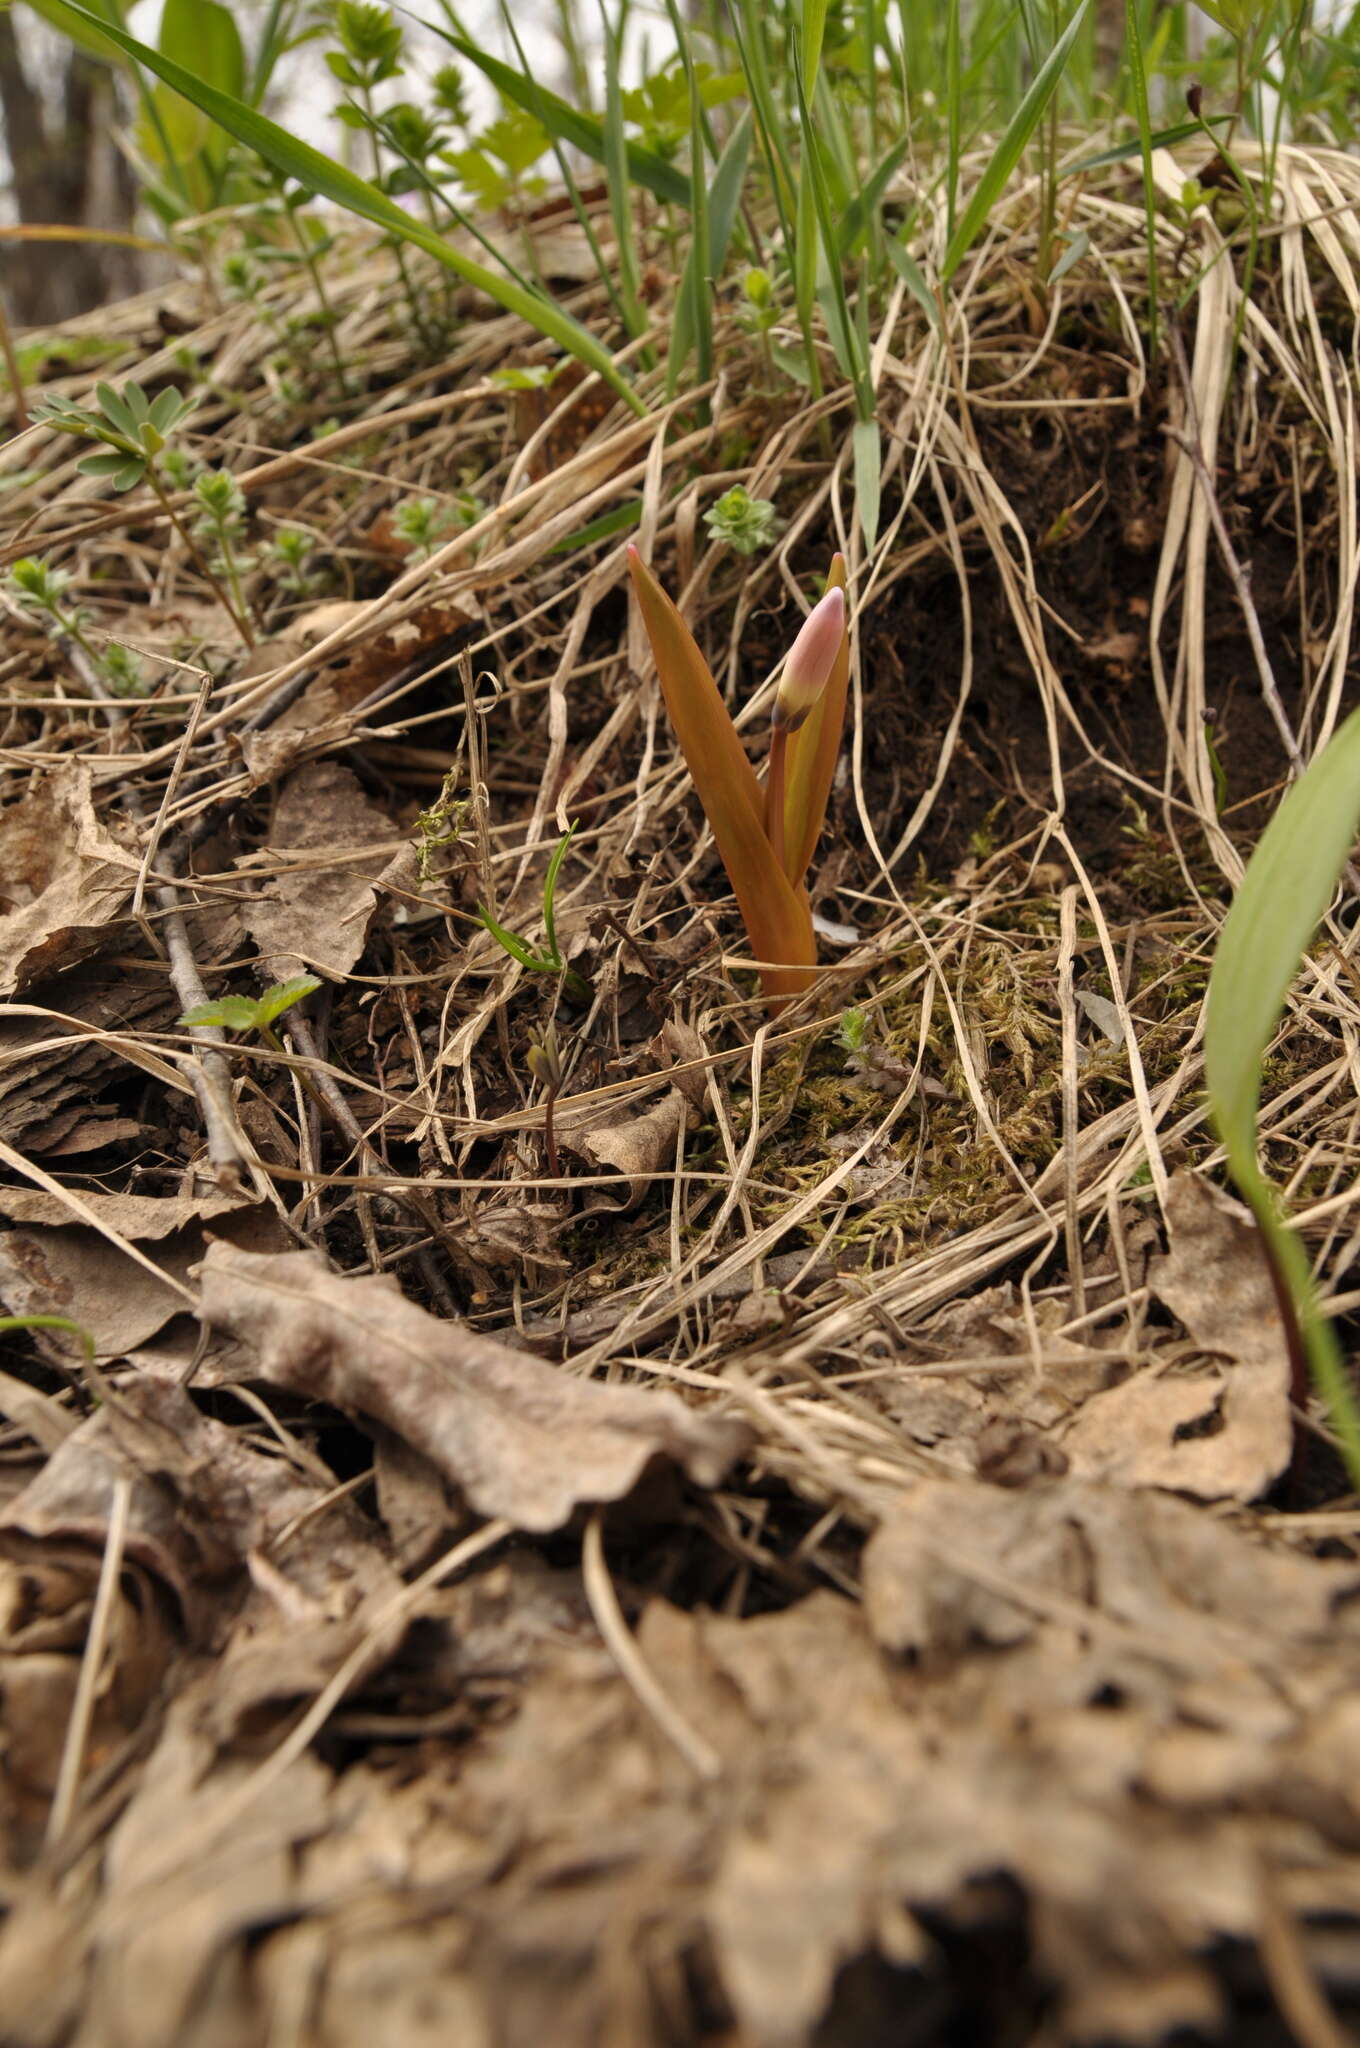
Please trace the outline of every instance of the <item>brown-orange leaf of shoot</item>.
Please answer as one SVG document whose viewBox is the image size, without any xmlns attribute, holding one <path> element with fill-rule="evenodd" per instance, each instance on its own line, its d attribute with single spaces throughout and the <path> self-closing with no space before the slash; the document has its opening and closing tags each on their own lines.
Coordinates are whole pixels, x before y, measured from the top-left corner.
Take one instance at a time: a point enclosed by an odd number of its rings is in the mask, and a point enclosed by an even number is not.
<svg viewBox="0 0 1360 2048">
<path fill-rule="evenodd" d="M 815 981 L 815 943 L 806 891 L 791 883 L 773 853 L 763 825 L 763 803 L 759 784 L 707 665 L 682 616 L 633 547 L 628 548 L 629 567 L 672 724 L 734 890 L 770 1006 L 774 1010 Z"/>
</svg>

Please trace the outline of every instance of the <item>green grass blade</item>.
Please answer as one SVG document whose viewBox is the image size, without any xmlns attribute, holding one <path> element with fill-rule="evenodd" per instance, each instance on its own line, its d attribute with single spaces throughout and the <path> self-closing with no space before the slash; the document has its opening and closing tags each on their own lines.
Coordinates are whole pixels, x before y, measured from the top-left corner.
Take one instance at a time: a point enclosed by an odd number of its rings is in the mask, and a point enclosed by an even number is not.
<svg viewBox="0 0 1360 2048">
<path fill-rule="evenodd" d="M 748 106 L 730 135 L 714 174 L 708 195 L 709 277 L 715 280 L 722 275 L 747 171 L 754 123 L 752 111 Z M 672 341 L 667 363 L 667 396 L 674 397 L 682 370 L 694 345 L 692 298 L 696 288 L 699 242 L 692 239 L 676 307 Z M 708 279 L 698 279 L 698 284 L 707 293 Z"/>
<path fill-rule="evenodd" d="M 1257 1163 L 1257 1119 L 1263 1061 L 1289 988 L 1327 906 L 1360 825 L 1360 712 L 1355 712 L 1289 791 L 1258 842 L 1219 938 L 1207 998 L 1204 1049 L 1206 1078 L 1211 1108 L 1233 1178 L 1253 1208 L 1291 1287 L 1310 1364 L 1345 1444 L 1352 1479 L 1360 1484 L 1360 1418 L 1346 1383 L 1334 1334 L 1316 1311 L 1306 1260 L 1296 1238 L 1279 1222 L 1272 1193 Z"/>
<path fill-rule="evenodd" d="M 1155 361 L 1158 349 L 1158 293 L 1156 215 L 1156 190 L 1152 164 L 1153 149 L 1149 97 L 1139 14 L 1139 0 L 1126 0 L 1126 48 L 1140 143 L 1146 228 L 1147 280 L 1149 319 L 1149 358 Z"/>
<path fill-rule="evenodd" d="M 543 892 L 543 917 L 550 955 L 555 962 L 560 962 L 561 957 L 556 935 L 555 916 L 555 893 L 560 870 L 578 825 L 574 821 L 559 840 L 551 858 L 545 876 Z"/>
<path fill-rule="evenodd" d="M 68 1333 L 77 1339 L 86 1355 L 87 1363 L 93 1365 L 95 1353 L 94 1341 L 87 1327 L 72 1319 L 58 1314 L 35 1313 L 0 1316 L 0 1334 L 40 1329 L 54 1329 Z"/>
<path fill-rule="evenodd" d="M 1093 154 L 1065 167 L 1061 175 L 1064 180 L 1126 162 L 1143 154 L 1143 141 L 1141 134 L 1136 138 Z M 1230 124 L 1231 116 L 1211 116 L 1203 124 L 1192 121 L 1181 123 L 1150 133 L 1147 139 L 1148 149 L 1171 148 L 1202 133 L 1203 125 L 1223 128 Z"/>
<path fill-rule="evenodd" d="M 886 152 L 874 171 L 853 194 L 842 216 L 838 231 L 838 249 L 843 261 L 850 256 L 864 234 L 872 225 L 886 189 L 905 157 L 909 147 L 909 138 L 903 137 Z"/>
<path fill-rule="evenodd" d="M 629 333 L 637 337 L 646 331 L 647 316 L 641 301 L 641 283 L 635 243 L 630 170 L 622 106 L 620 29 L 610 21 L 605 0 L 601 0 L 601 20 L 604 34 L 605 102 L 602 131 L 603 158 L 617 256 L 618 288 Z M 541 107 L 537 117 L 548 125 Z"/>
<path fill-rule="evenodd" d="M 919 266 L 899 238 L 890 238 L 886 244 L 886 250 L 890 260 L 915 300 L 925 313 L 933 329 L 938 333 L 940 329 L 940 311 L 939 304 Z"/>
<path fill-rule="evenodd" d="M 856 499 L 867 553 L 872 555 L 876 543 L 880 511 L 881 481 L 881 443 L 877 419 L 869 418 L 856 421 L 853 430 L 853 450 Z"/>
<path fill-rule="evenodd" d="M 830 0 L 803 0 L 801 58 L 802 71 L 810 95 L 814 90 L 820 66 L 825 27 Z"/>
<path fill-rule="evenodd" d="M 1069 54 L 1092 0 L 1080 0 L 1064 33 L 1053 46 L 1007 126 L 963 214 L 950 238 L 942 268 L 943 282 L 948 283 L 986 223 L 1058 85 Z"/>
<path fill-rule="evenodd" d="M 875 402 L 869 358 L 849 310 L 836 232 L 824 172 L 820 138 L 809 107 L 801 64 L 795 57 L 795 78 L 803 137 L 803 181 L 810 198 L 812 216 L 824 254 L 828 275 L 831 307 L 841 353 L 853 383 L 861 422 L 873 419 Z M 803 230 L 800 186 L 800 237 Z M 815 283 L 815 244 L 813 251 L 813 275 Z"/>
<path fill-rule="evenodd" d="M 540 118 L 557 138 L 602 165 L 606 163 L 604 122 L 598 115 L 575 108 L 555 93 L 528 80 L 512 66 L 475 43 L 431 20 L 425 25 L 481 72 L 505 99 Z M 632 140 L 626 144 L 630 178 L 662 201 L 685 208 L 690 198 L 689 180 L 679 168 Z"/>
<path fill-rule="evenodd" d="M 276 169 L 351 212 L 425 252 L 594 371 L 640 416 L 649 410 L 597 339 L 553 302 L 530 291 L 515 280 L 499 276 L 453 249 L 437 232 L 408 213 L 370 183 L 335 162 L 231 95 L 224 94 L 112 25 L 97 24 L 126 54 L 144 65 Z M 76 0 L 65 0 L 79 14 L 87 12 Z"/>
<path fill-rule="evenodd" d="M 962 82 L 962 53 L 961 0 L 947 0 L 945 66 L 947 133 L 947 232 L 952 243 L 956 225 L 961 144 L 963 87 Z"/>
<path fill-rule="evenodd" d="M 634 292 L 630 297 L 615 284 L 614 267 L 606 261 L 588 211 L 585 207 L 565 147 L 543 116 L 544 108 L 539 103 L 534 110 L 548 135 L 564 188 L 595 263 L 597 274 L 616 316 L 634 339 L 645 331 L 647 319 Z M 532 80 L 512 9 L 506 0 L 501 0 L 502 20 L 525 72 L 541 102 L 541 91 Z M 635 283 L 636 267 L 630 237 L 627 244 L 619 244 L 617 267 L 621 275 L 629 271 Z M 627 208 L 627 184 L 625 176 L 623 187 L 623 204 Z M 612 195 L 614 181 L 611 174 L 609 181 Z"/>
</svg>

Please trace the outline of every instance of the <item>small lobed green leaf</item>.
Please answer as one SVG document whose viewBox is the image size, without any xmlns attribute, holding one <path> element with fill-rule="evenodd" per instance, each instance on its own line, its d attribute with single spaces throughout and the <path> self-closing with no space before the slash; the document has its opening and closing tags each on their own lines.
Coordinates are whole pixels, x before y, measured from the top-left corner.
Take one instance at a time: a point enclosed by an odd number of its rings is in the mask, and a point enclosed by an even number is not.
<svg viewBox="0 0 1360 2048">
<path fill-rule="evenodd" d="M 178 1023 L 189 1028 L 218 1028 L 242 1031 L 256 1028 L 259 1021 L 259 1006 L 253 999 L 238 995 L 229 995 L 195 1006 L 181 1015 Z"/>
<path fill-rule="evenodd" d="M 322 986 L 321 980 L 315 975 L 305 974 L 268 987 L 255 1004 L 257 1023 L 269 1026 L 290 1008 Z"/>
</svg>

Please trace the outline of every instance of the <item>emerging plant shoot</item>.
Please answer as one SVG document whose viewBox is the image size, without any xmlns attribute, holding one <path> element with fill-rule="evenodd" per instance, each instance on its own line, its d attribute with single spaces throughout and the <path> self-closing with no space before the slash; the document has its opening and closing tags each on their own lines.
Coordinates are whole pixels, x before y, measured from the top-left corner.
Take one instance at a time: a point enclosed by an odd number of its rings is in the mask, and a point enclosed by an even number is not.
<svg viewBox="0 0 1360 2048">
<path fill-rule="evenodd" d="M 816 950 L 804 878 L 823 823 L 844 722 L 849 670 L 844 558 L 834 556 L 826 594 L 805 621 L 785 664 L 776 702 L 766 788 L 762 790 L 703 656 L 678 611 L 633 547 L 628 561 L 669 714 L 734 890 L 772 1012 L 815 980 Z"/>
</svg>

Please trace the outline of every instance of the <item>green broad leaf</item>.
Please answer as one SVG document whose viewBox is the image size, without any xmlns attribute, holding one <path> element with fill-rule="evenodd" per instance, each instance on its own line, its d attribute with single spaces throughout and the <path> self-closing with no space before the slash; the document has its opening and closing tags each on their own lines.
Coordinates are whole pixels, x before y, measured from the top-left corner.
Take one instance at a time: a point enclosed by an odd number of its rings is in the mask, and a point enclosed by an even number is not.
<svg viewBox="0 0 1360 2048">
<path fill-rule="evenodd" d="M 107 451 L 82 457 L 76 465 L 79 474 L 116 476 L 130 465 L 133 459 L 125 451 Z M 144 466 L 138 462 L 139 471 Z"/>
<path fill-rule="evenodd" d="M 438 232 L 404 210 L 371 183 L 322 154 L 231 94 L 224 93 L 124 32 L 110 27 L 107 32 L 119 47 L 207 113 L 226 130 L 280 172 L 363 219 L 421 249 L 500 306 L 519 317 L 597 374 L 641 418 L 649 409 L 597 339 L 554 302 L 468 258 L 446 242 Z M 77 14 L 87 12 L 76 0 L 66 0 Z"/>
<path fill-rule="evenodd" d="M 116 493 L 123 493 L 133 488 L 143 480 L 146 472 L 145 462 L 131 457 L 124 467 L 114 475 L 112 487 Z"/>
<path fill-rule="evenodd" d="M 91 0 L 87 7 L 73 8 L 61 0 L 27 0 L 33 11 L 90 55 L 119 67 L 125 64 L 125 53 L 108 37 L 102 33 L 99 24 L 107 22 L 118 29 L 124 26 L 124 12 L 119 0 Z"/>
<path fill-rule="evenodd" d="M 305 974 L 267 988 L 254 1005 L 257 1025 L 270 1026 L 288 1009 L 322 986 L 321 980 L 315 975 Z"/>
<path fill-rule="evenodd" d="M 210 1027 L 243 1031 L 255 1029 L 259 1020 L 259 1005 L 253 1000 L 241 995 L 228 995 L 219 999 L 195 1006 L 181 1015 L 178 1021 L 181 1025 L 192 1028 Z"/>
<path fill-rule="evenodd" d="M 220 91 L 239 97 L 245 90 L 246 66 L 240 34 L 231 11 L 218 0 L 164 0 L 158 47 L 163 54 Z M 202 150 L 215 169 L 220 166 L 229 148 L 227 134 L 197 109 L 192 109 L 178 95 L 179 105 L 171 110 L 170 118 L 198 136 L 192 147 Z"/>
<path fill-rule="evenodd" d="M 1071 19 L 1040 67 L 1005 130 L 998 145 L 951 236 L 942 267 L 942 279 L 947 285 L 987 222 L 1059 84 L 1066 63 L 1092 1 L 1079 0 Z"/>
<path fill-rule="evenodd" d="M 101 381 L 96 387 L 96 398 L 105 416 L 115 428 L 129 439 L 134 441 L 138 438 L 139 421 L 129 401 L 131 392 L 138 387 L 129 384 L 120 395 L 111 384 Z"/>
<path fill-rule="evenodd" d="M 595 114 L 572 106 L 565 100 L 525 77 L 511 65 L 453 31 L 428 20 L 422 24 L 479 69 L 506 100 L 543 120 L 561 142 L 580 150 L 595 163 L 606 164 L 607 152 L 604 122 Z M 630 178 L 664 201 L 687 209 L 691 198 L 689 179 L 674 165 L 633 141 L 626 144 Z"/>
<path fill-rule="evenodd" d="M 178 391 L 171 387 L 161 392 L 151 406 L 149 416 L 151 425 L 162 435 L 166 435 L 189 408 L 184 406 Z"/>
<path fill-rule="evenodd" d="M 857 506 L 863 531 L 866 552 L 871 555 L 876 544 L 880 512 L 881 468 L 881 448 L 879 428 L 875 418 L 856 422 L 853 429 L 853 461 Z"/>
<path fill-rule="evenodd" d="M 1274 1195 L 1257 1162 L 1257 1125 L 1263 1059 L 1276 1030 L 1286 995 L 1325 911 L 1360 826 L 1360 713 L 1355 711 L 1287 793 L 1256 846 L 1218 940 L 1206 1005 L 1204 1059 L 1210 1106 L 1233 1179 L 1253 1209 L 1293 1298 L 1310 1366 L 1342 1438 L 1353 1483 L 1360 1483 L 1360 1423 L 1333 1331 L 1317 1311 L 1307 1259 L 1297 1236 L 1280 1222 Z"/>
</svg>

